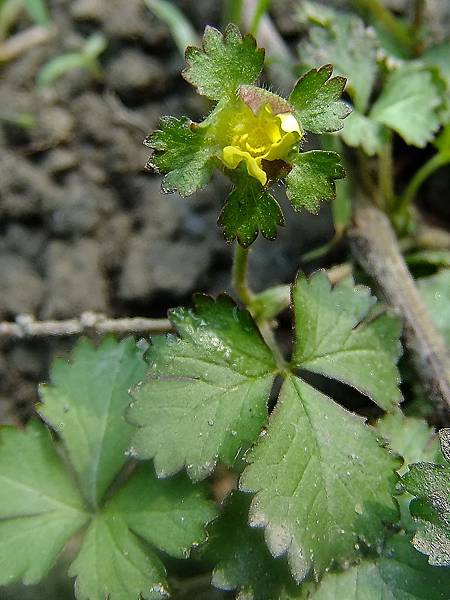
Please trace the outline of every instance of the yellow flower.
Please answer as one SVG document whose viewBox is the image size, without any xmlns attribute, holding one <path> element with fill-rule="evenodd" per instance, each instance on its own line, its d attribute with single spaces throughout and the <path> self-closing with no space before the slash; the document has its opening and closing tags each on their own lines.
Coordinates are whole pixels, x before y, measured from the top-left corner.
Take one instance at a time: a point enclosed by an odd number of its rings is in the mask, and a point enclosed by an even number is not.
<svg viewBox="0 0 450 600">
<path fill-rule="evenodd" d="M 303 135 L 300 126 L 293 114 L 285 111 L 274 115 L 271 103 L 267 102 L 260 105 L 256 113 L 244 102 L 239 101 L 238 105 L 234 107 L 233 113 L 226 110 L 219 130 L 226 132 L 223 138 L 224 146 L 222 150 L 221 161 L 230 169 L 235 169 L 244 161 L 249 175 L 256 178 L 263 186 L 267 183 L 267 175 L 264 169 L 263 161 L 284 160 Z"/>
</svg>

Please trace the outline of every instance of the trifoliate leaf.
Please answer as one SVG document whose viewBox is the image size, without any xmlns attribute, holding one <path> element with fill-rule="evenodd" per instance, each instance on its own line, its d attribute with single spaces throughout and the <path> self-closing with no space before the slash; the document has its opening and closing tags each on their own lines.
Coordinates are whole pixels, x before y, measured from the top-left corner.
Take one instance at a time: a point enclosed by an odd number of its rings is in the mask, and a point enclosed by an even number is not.
<svg viewBox="0 0 450 600">
<path fill-rule="evenodd" d="M 88 520 L 81 497 L 52 443 L 49 433 L 44 426 L 37 422 L 31 422 L 25 431 L 9 428 L 3 428 L 0 433 L 0 584 L 3 585 L 22 580 L 24 584 L 34 584 L 47 574 L 66 543 Z"/>
<path fill-rule="evenodd" d="M 400 377 L 396 365 L 401 349 L 399 340 L 400 330 L 400 323 L 385 313 L 370 321 L 367 317 L 370 309 L 377 300 L 370 295 L 370 289 L 363 287 L 354 287 L 351 278 L 344 280 L 333 289 L 325 273 L 319 271 L 308 279 L 303 276 L 299 276 L 292 292 L 296 325 L 296 338 L 292 364 L 296 368 L 306 369 L 341 381 L 355 388 L 368 396 L 384 410 L 392 410 L 402 397 L 399 389 Z"/>
<path fill-rule="evenodd" d="M 389 127 L 395 131 L 409 144 L 423 148 L 433 137 L 441 124 L 437 110 L 442 102 L 441 94 L 430 71 L 413 65 L 401 67 L 389 75 L 381 94 L 373 106 L 370 115 L 372 119 Z"/>
<path fill-rule="evenodd" d="M 269 552 L 265 543 L 263 532 L 250 527 L 248 523 L 248 516 L 251 497 L 246 494 L 235 492 L 226 499 L 222 515 L 212 523 L 208 531 L 209 539 L 204 555 L 216 565 L 213 572 L 212 583 L 215 587 L 225 590 L 238 590 L 237 600 L 266 600 L 270 598 L 278 598 L 281 589 L 288 584 L 291 578 L 285 561 L 274 559 Z"/>
<path fill-rule="evenodd" d="M 418 530 L 413 539 L 413 544 L 417 550 L 429 556 L 429 564 L 439 566 L 450 566 L 450 429 L 443 429 L 439 432 L 442 452 L 446 464 L 433 464 L 424 462 L 411 465 L 408 472 L 402 477 L 402 482 L 406 490 L 416 498 L 409 505 L 411 513 L 417 520 Z"/>
<path fill-rule="evenodd" d="M 192 485 L 186 477 L 177 477 L 164 481 L 158 480 L 147 465 L 142 465 L 125 485 L 102 510 L 96 514 L 88 530 L 79 554 L 70 569 L 69 575 L 76 577 L 77 599 L 82 600 L 135 600 L 158 600 L 169 596 L 165 576 L 165 569 L 157 555 L 150 547 L 156 548 L 178 558 L 185 558 L 189 553 L 189 548 L 205 539 L 203 526 L 215 516 L 213 505 L 206 500 L 203 488 Z"/>
<path fill-rule="evenodd" d="M 223 34 L 214 28 L 207 25 L 203 38 L 203 48 L 189 47 L 186 52 L 187 69 L 183 73 L 184 78 L 191 84 L 197 88 L 198 93 L 214 100 L 234 97 L 239 86 L 243 84 L 253 84 L 258 78 L 264 65 L 264 50 L 257 48 L 255 39 L 250 35 L 246 35 L 243 39 L 236 25 L 229 24 Z"/>
<path fill-rule="evenodd" d="M 376 42 L 374 36 L 370 30 L 366 28 L 362 20 L 355 16 L 334 12 L 327 8 L 320 19 L 317 15 L 318 6 L 314 7 L 316 18 L 307 15 L 309 20 L 322 26 L 309 28 L 309 40 L 300 44 L 299 51 L 300 61 L 305 64 L 317 67 L 325 63 L 331 63 L 337 72 L 348 79 L 348 89 L 357 110 L 364 114 L 367 107 L 374 83 L 377 71 L 376 52 Z"/>
<path fill-rule="evenodd" d="M 370 118 L 365 116 L 355 109 L 345 121 L 345 126 L 341 131 L 339 135 L 348 146 L 355 147 L 361 147 L 368 156 L 372 156 L 379 153 L 387 139 L 387 131 L 385 127 Z"/>
<path fill-rule="evenodd" d="M 431 276 L 417 280 L 418 287 L 422 297 L 429 310 L 431 316 L 444 337 L 450 348 L 450 269 L 445 269 Z"/>
<path fill-rule="evenodd" d="M 214 169 L 214 145 L 206 139 L 208 128 L 194 123 L 185 117 L 178 119 L 174 117 L 163 117 L 160 122 L 160 130 L 155 131 L 146 138 L 145 144 L 155 151 L 148 161 L 147 167 L 165 175 L 162 184 L 162 192 L 167 193 L 177 192 L 182 196 L 188 196 L 207 185 Z"/>
<path fill-rule="evenodd" d="M 130 338 L 119 343 L 110 336 L 96 350 L 88 340 L 83 340 L 75 347 L 70 364 L 60 359 L 54 362 L 51 373 L 52 385 L 41 387 L 41 393 L 44 404 L 40 406 L 39 413 L 60 435 L 77 474 L 84 496 L 92 506 L 96 506 L 127 460 L 125 452 L 129 446 L 134 429 L 122 418 L 129 403 L 128 389 L 144 377 L 145 363 L 134 341 Z"/>
<path fill-rule="evenodd" d="M 224 235 L 227 241 L 231 242 L 236 238 L 241 246 L 248 247 L 256 238 L 260 230 L 264 237 L 271 240 L 277 237 L 277 226 L 285 225 L 282 211 L 276 199 L 254 178 L 247 176 L 241 176 L 237 181 L 236 187 L 230 194 L 218 220 L 218 224 L 224 228 Z"/>
<path fill-rule="evenodd" d="M 450 570 L 438 569 L 427 564 L 426 560 L 411 547 L 408 537 L 401 535 L 396 535 L 389 540 L 380 558 L 368 559 L 342 572 L 326 574 L 316 590 L 309 594 L 289 595 L 282 596 L 282 600 L 348 600 L 446 600 L 449 596 L 448 591 L 450 587 Z"/>
<path fill-rule="evenodd" d="M 194 480 L 202 479 L 212 471 L 218 459 L 230 465 L 254 442 L 267 418 L 267 401 L 276 368 L 273 357 L 248 312 L 241 310 L 225 295 L 216 300 L 199 294 L 194 300 L 194 308 L 190 310 L 181 308 L 170 312 L 170 318 L 180 337 L 171 336 L 155 338 L 148 352 L 149 368 L 147 378 L 134 393 L 135 401 L 130 408 L 128 419 L 139 428 L 134 438 L 132 451 L 140 458 L 154 458 L 156 470 L 160 477 L 172 474 L 186 466 L 189 476 Z"/>
<path fill-rule="evenodd" d="M 343 564 L 357 557 L 361 539 L 366 545 L 378 547 L 383 538 L 383 524 L 396 521 L 398 517 L 396 506 L 392 496 L 397 478 L 394 472 L 400 462 L 380 445 L 374 431 L 364 423 L 364 419 L 347 411 L 296 377 L 290 376 L 285 380 L 276 409 L 272 415 L 267 433 L 254 448 L 249 459 L 250 465 L 244 472 L 239 485 L 243 491 L 256 492 L 250 513 L 250 522 L 253 526 L 266 527 L 266 541 L 274 557 L 287 553 L 291 569 L 296 580 L 300 582 L 312 570 L 317 578 L 336 561 Z"/>
<path fill-rule="evenodd" d="M 318 69 L 312 69 L 300 78 L 290 96 L 289 101 L 295 109 L 295 114 L 304 129 L 316 133 L 322 133 L 340 130 L 344 126 L 343 119 L 350 114 L 351 108 L 340 100 L 345 87 L 346 81 L 343 77 L 331 77 L 333 69 L 332 65 L 326 65 Z"/>
<path fill-rule="evenodd" d="M 294 209 L 298 211 L 304 208 L 310 212 L 317 214 L 321 201 L 331 201 L 335 196 L 335 180 L 343 178 L 345 173 L 340 161 L 339 155 L 333 152 L 315 150 L 298 154 L 293 159 L 293 166 L 286 179 L 286 193 Z"/>
</svg>

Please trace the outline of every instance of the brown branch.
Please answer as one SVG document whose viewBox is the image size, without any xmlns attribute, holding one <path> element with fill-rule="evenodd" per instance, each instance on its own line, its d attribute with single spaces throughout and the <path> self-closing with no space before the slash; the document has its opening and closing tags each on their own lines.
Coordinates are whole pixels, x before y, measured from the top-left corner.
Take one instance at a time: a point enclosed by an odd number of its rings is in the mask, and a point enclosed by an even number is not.
<svg viewBox="0 0 450 600">
<path fill-rule="evenodd" d="M 353 253 L 368 274 L 374 278 L 386 300 L 404 320 L 406 345 L 411 352 L 418 373 L 425 388 L 431 395 L 443 412 L 450 410 L 450 356 L 445 342 L 430 316 L 402 256 L 397 239 L 387 216 L 373 205 L 365 204 L 355 206 L 353 226 L 349 232 L 349 236 Z"/>
<path fill-rule="evenodd" d="M 35 321 L 31 315 L 19 315 L 14 322 L 0 322 L 0 338 L 10 338 L 14 339 L 59 336 L 64 337 L 94 332 L 98 334 L 113 333 L 124 334 L 147 333 L 162 333 L 172 329 L 169 319 L 152 319 L 139 317 L 133 318 L 122 318 L 116 319 L 108 318 L 104 315 L 91 312 L 85 312 L 78 318 L 56 321 Z"/>
</svg>

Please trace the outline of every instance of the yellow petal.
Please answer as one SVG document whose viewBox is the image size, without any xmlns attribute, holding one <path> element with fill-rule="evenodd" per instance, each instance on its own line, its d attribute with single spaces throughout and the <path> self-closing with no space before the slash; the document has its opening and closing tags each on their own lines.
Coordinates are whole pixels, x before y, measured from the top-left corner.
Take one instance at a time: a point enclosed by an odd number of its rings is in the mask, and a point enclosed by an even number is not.
<svg viewBox="0 0 450 600">
<path fill-rule="evenodd" d="M 234 169 L 243 161 L 245 162 L 247 169 L 249 175 L 254 177 L 264 186 L 267 181 L 267 176 L 261 167 L 261 159 L 256 159 L 250 155 L 251 154 L 233 146 L 226 146 L 223 150 L 222 160 L 229 169 Z"/>
<path fill-rule="evenodd" d="M 296 143 L 299 139 L 297 132 L 294 132 L 285 134 L 281 140 L 277 143 L 272 145 L 269 150 L 263 158 L 269 160 L 284 159 L 288 153 Z"/>
<path fill-rule="evenodd" d="M 289 133 L 297 132 L 301 138 L 302 133 L 298 122 L 292 113 L 282 113 L 277 115 L 281 122 L 281 128 L 284 132 Z"/>
</svg>

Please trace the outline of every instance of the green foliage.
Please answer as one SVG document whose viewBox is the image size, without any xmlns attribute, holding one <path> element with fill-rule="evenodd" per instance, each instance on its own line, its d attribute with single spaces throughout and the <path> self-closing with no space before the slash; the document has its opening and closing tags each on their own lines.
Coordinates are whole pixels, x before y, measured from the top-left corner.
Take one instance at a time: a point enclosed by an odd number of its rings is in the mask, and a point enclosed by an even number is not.
<svg viewBox="0 0 450 600">
<path fill-rule="evenodd" d="M 408 472 L 402 477 L 402 482 L 406 490 L 415 497 L 410 506 L 411 515 L 417 520 L 418 530 L 413 539 L 413 544 L 417 550 L 429 556 L 429 564 L 439 566 L 450 566 L 450 429 L 442 429 L 439 433 L 444 464 L 433 464 L 422 462 L 410 466 Z"/>
<path fill-rule="evenodd" d="M 106 50 L 107 44 L 106 38 L 100 33 L 96 33 L 87 39 L 81 51 L 65 53 L 52 59 L 43 66 L 39 72 L 37 80 L 38 85 L 43 87 L 51 85 L 62 76 L 73 69 L 85 69 L 90 72 L 93 76 L 99 78 L 101 75 L 101 67 L 98 59 L 102 53 Z"/>
<path fill-rule="evenodd" d="M 52 385 L 40 387 L 43 403 L 39 408 L 40 415 L 59 433 L 74 467 L 84 495 L 92 506 L 97 506 L 114 479 L 127 460 L 125 453 L 129 446 L 133 432 L 132 426 L 125 422 L 122 417 L 129 403 L 128 390 L 132 385 L 143 378 L 145 364 L 132 339 L 117 344 L 113 338 L 107 338 L 98 351 L 86 340 L 81 341 L 73 352 L 71 364 L 59 358 L 54 362 L 51 373 Z"/>
<path fill-rule="evenodd" d="M 365 287 L 354 287 L 351 279 L 345 280 L 333 289 L 324 273 L 319 271 L 308 280 L 304 276 L 299 277 L 293 289 L 293 299 L 297 333 L 292 361 L 293 367 L 306 369 L 345 382 L 368 396 L 384 410 L 392 410 L 401 399 L 401 394 L 399 389 L 400 377 L 396 365 L 400 352 L 399 336 L 400 328 L 399 322 L 385 313 L 374 319 L 368 318 L 369 312 L 376 300 Z"/>
<path fill-rule="evenodd" d="M 145 0 L 145 4 L 153 14 L 164 22 L 168 27 L 179 52 L 183 57 L 185 52 L 186 47 L 197 44 L 198 37 L 190 21 L 188 20 L 177 6 L 166 0 Z"/>
<path fill-rule="evenodd" d="M 346 121 L 345 126 L 340 135 L 342 139 L 348 146 L 355 147 L 361 147 L 368 156 L 372 156 L 380 152 L 384 143 L 387 141 L 388 133 L 385 127 L 371 118 L 362 114 L 355 109 Z"/>
<path fill-rule="evenodd" d="M 310 212 L 317 214 L 321 201 L 331 201 L 336 195 L 335 180 L 343 178 L 345 174 L 337 153 L 315 150 L 298 154 L 293 159 L 293 167 L 286 178 L 286 193 L 295 211 L 306 209 Z"/>
<path fill-rule="evenodd" d="M 278 556 L 286 552 L 295 579 L 300 583 L 312 570 L 317 578 L 336 561 L 342 564 L 357 557 L 361 540 L 367 545 L 377 547 L 383 540 L 382 524 L 397 521 L 397 510 L 392 496 L 396 482 L 394 471 L 399 462 L 380 444 L 374 431 L 365 425 L 362 418 L 346 411 L 327 397 L 296 377 L 286 377 L 280 394 L 280 398 L 267 432 L 251 453 L 250 462 L 241 479 L 241 490 L 256 492 L 250 513 L 251 525 L 266 527 L 266 540 L 273 555 Z"/>
<path fill-rule="evenodd" d="M 300 61 L 309 66 L 317 66 L 326 62 L 332 64 L 337 71 L 348 79 L 348 90 L 357 110 L 362 113 L 366 111 L 377 73 L 376 52 L 376 43 L 373 35 L 364 25 L 361 19 L 355 16 L 342 14 L 315 3 L 304 2 L 300 17 L 303 22 L 311 22 L 317 25 L 309 29 L 309 39 L 301 43 L 299 50 Z"/>
<path fill-rule="evenodd" d="M 48 572 L 69 538 L 87 522 L 88 516 L 83 500 L 53 444 L 48 431 L 40 423 L 31 423 L 24 432 L 11 428 L 5 428 L 1 431 L 0 448 L 0 584 L 4 585 L 21 580 L 26 584 L 36 583 Z"/>
<path fill-rule="evenodd" d="M 420 600 L 443 600 L 447 597 L 450 586 L 450 572 L 431 567 L 427 563 L 410 545 L 407 537 L 399 534 L 392 537 L 387 543 L 380 557 L 364 560 L 359 564 L 353 566 L 343 572 L 331 573 L 326 575 L 316 590 L 307 593 L 291 596 L 283 596 L 281 600 L 344 600 Z"/>
<path fill-rule="evenodd" d="M 442 103 L 442 97 L 430 71 L 407 65 L 398 69 L 390 74 L 381 94 L 373 106 L 371 112 L 371 117 L 376 121 L 389 127 L 398 133 L 408 144 L 423 147 L 431 140 L 439 127 L 440 121 L 436 110 Z"/>
<path fill-rule="evenodd" d="M 45 402 L 41 412 L 58 432 L 67 451 L 68 465 L 61 449 L 43 425 L 32 422 L 24 432 L 10 428 L 3 429 L 0 436 L 0 584 L 21 580 L 25 583 L 36 583 L 47 574 L 65 545 L 84 525 L 88 524 L 78 555 L 68 573 L 77 578 L 76 595 L 78 600 L 135 600 L 142 598 L 154 600 L 167 597 L 165 570 L 157 553 L 161 551 L 177 558 L 187 557 L 190 548 L 205 539 L 203 526 L 215 516 L 215 508 L 206 500 L 204 488 L 192 485 L 185 476 L 163 481 L 157 479 L 150 465 L 143 464 L 136 469 L 123 453 L 129 444 L 131 428 L 125 421 L 123 413 L 129 401 L 128 389 L 143 376 L 143 359 L 132 339 L 118 343 L 109 337 L 97 350 L 83 340 L 75 349 L 71 363 L 56 362 L 52 372 L 53 384 L 43 391 Z"/>
<path fill-rule="evenodd" d="M 183 196 L 188 196 L 207 185 L 214 169 L 213 150 L 207 142 L 207 128 L 198 126 L 185 117 L 179 119 L 172 117 L 161 118 L 160 125 L 161 129 L 154 132 L 146 138 L 145 144 L 155 151 L 148 161 L 147 166 L 161 173 L 166 173 L 162 185 L 162 192 L 170 193 L 176 190 Z"/>
<path fill-rule="evenodd" d="M 204 555 L 215 564 L 211 583 L 218 588 L 225 590 L 239 590 L 236 600 L 265 600 L 269 598 L 277 598 L 284 587 L 289 585 L 290 577 L 285 561 L 273 559 L 267 548 L 262 531 L 248 527 L 248 515 L 251 498 L 245 494 L 235 492 L 226 499 L 221 516 L 208 528 L 209 539 Z"/>
<path fill-rule="evenodd" d="M 232 466 L 242 453 L 254 442 L 267 419 L 267 403 L 276 368 L 272 354 L 262 339 L 249 313 L 240 309 L 225 295 L 215 300 L 199 295 L 195 297 L 193 310 L 181 309 L 171 311 L 170 318 L 180 337 L 155 338 L 147 354 L 149 368 L 146 379 L 134 393 L 134 401 L 127 417 L 139 428 L 133 441 L 133 453 L 140 458 L 154 458 L 156 471 L 161 476 L 168 476 L 185 467 L 192 480 L 202 479 L 210 474 L 218 459 Z"/>
<path fill-rule="evenodd" d="M 450 269 L 445 269 L 433 275 L 425 278 L 419 279 L 417 283 L 423 299 L 427 306 L 434 321 L 450 347 Z"/>
<path fill-rule="evenodd" d="M 198 93 L 214 100 L 228 99 L 234 96 L 239 85 L 255 83 L 261 72 L 264 61 L 264 51 L 257 48 L 255 39 L 251 35 L 247 35 L 243 38 L 236 26 L 229 24 L 223 35 L 215 29 L 208 26 L 205 30 L 202 49 L 191 47 L 186 50 L 186 59 L 188 66 L 183 74 L 186 80 L 198 89 Z"/>
<path fill-rule="evenodd" d="M 330 77 L 334 68 L 330 65 L 326 65 L 319 69 L 312 69 L 299 79 L 290 96 L 289 101 L 295 109 L 295 113 L 303 128 L 314 133 L 321 133 L 338 131 L 344 126 L 343 119 L 348 116 L 351 111 L 340 99 L 345 87 L 346 79 L 342 77 Z"/>
<path fill-rule="evenodd" d="M 236 186 L 229 196 L 219 217 L 218 224 L 224 228 L 225 239 L 230 242 L 237 238 L 240 245 L 246 249 L 256 238 L 259 230 L 265 238 L 271 240 L 277 236 L 277 226 L 284 226 L 284 220 L 283 213 L 276 199 L 255 179 L 243 174 L 239 178 L 235 178 Z"/>
</svg>

